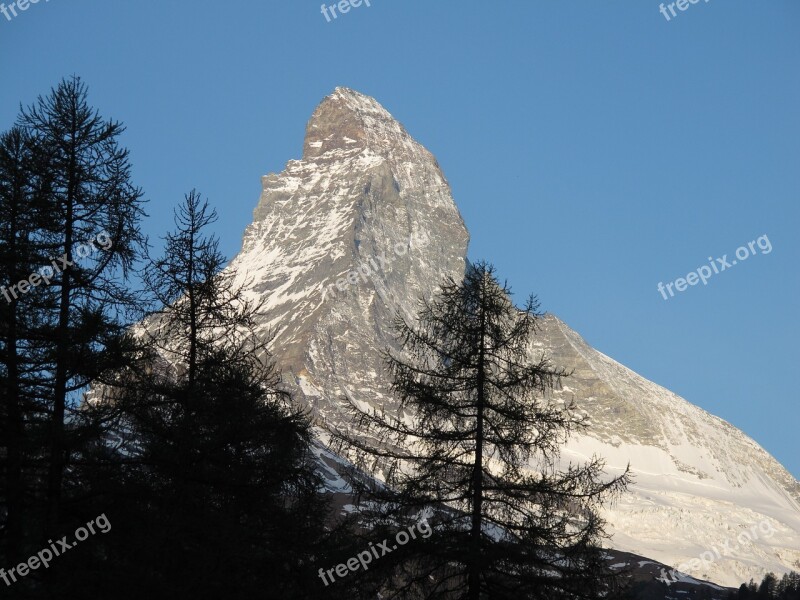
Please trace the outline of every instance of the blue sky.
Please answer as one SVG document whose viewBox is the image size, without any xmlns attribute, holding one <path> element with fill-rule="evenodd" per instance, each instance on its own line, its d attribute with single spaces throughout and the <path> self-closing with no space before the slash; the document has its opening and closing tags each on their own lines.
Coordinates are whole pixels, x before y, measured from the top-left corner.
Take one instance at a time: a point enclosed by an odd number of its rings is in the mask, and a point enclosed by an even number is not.
<svg viewBox="0 0 800 600">
<path fill-rule="evenodd" d="M 374 0 L 328 23 L 317 0 L 208 1 L 42 0 L 10 21 L 0 15 L 0 128 L 11 126 L 18 109 L 68 75 L 79 74 L 90 87 L 90 100 L 106 116 L 124 121 L 136 179 L 150 201 L 145 231 L 156 238 L 168 227 L 172 209 L 187 191 L 196 187 L 218 207 L 223 251 L 233 257 L 258 199 L 261 175 L 282 170 L 286 160 L 300 157 L 305 124 L 316 104 L 340 84 L 375 97 L 438 157 L 472 236 L 470 257 L 492 260 L 521 297 L 530 292 L 602 352 L 747 432 L 800 478 L 798 369 L 800 226 L 800 4 L 794 0 L 714 0 L 696 3 L 667 22 L 654 0 L 468 2 L 453 0 Z M 755 255 L 666 301 L 656 289 L 727 253 L 731 261 L 737 248 L 766 234 L 773 252 Z"/>
</svg>

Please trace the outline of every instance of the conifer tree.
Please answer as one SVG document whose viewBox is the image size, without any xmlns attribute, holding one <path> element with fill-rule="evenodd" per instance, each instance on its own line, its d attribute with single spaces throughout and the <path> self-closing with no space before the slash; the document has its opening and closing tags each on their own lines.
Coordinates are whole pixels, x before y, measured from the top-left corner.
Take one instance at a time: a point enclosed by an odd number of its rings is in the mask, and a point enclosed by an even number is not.
<svg viewBox="0 0 800 600">
<path fill-rule="evenodd" d="M 102 389 L 102 399 L 93 409 L 118 414 L 115 435 L 87 455 L 85 476 L 117 530 L 93 550 L 104 556 L 103 569 L 96 569 L 100 556 L 72 555 L 76 570 L 91 568 L 93 577 L 72 581 L 67 575 L 63 589 L 90 590 L 101 597 L 138 598 L 142 596 L 208 598 L 336 598 L 339 591 L 320 597 L 314 566 L 315 557 L 326 551 L 328 507 L 311 455 L 311 429 L 305 414 L 293 407 L 263 341 L 256 341 L 252 333 L 259 307 L 249 302 L 217 249 L 217 241 L 205 231 L 217 216 L 194 191 L 176 213 L 176 229 L 167 236 L 163 256 L 152 261 L 144 279 L 158 305 L 135 333 L 143 342 L 140 358 L 118 373 L 117 382 Z"/>
<path fill-rule="evenodd" d="M 131 182 L 127 151 L 117 144 L 123 128 L 119 123 L 105 120 L 89 106 L 87 88 L 75 77 L 62 81 L 52 92 L 21 112 L 16 125 L 0 138 L 0 395 L 0 554 L 3 564 L 17 564 L 42 547 L 45 539 L 66 528 L 65 501 L 85 494 L 67 478 L 78 448 L 97 428 L 78 427 L 82 393 L 121 355 L 108 349 L 117 347 L 134 300 L 125 281 L 139 249 L 138 221 L 142 213 L 141 193 Z M 38 573 L 16 585 L 17 592 L 31 595 L 41 588 Z"/>
<path fill-rule="evenodd" d="M 48 258 L 37 268 L 48 276 L 45 285 L 37 285 L 35 294 L 54 294 L 52 305 L 39 313 L 38 333 L 42 380 L 47 382 L 43 395 L 48 407 L 48 460 L 46 481 L 47 527 L 53 534 L 59 524 L 65 476 L 79 433 L 70 429 L 71 417 L 79 406 L 82 393 L 108 366 L 106 348 L 114 344 L 127 325 L 126 314 L 135 304 L 135 297 L 130 293 L 125 280 L 138 255 L 142 240 L 138 223 L 143 213 L 142 192 L 131 181 L 128 151 L 118 143 L 124 128 L 120 123 L 104 119 L 88 102 L 88 90 L 78 77 L 64 79 L 48 94 L 20 113 L 18 124 L 32 140 L 31 173 L 44 183 L 38 189 L 34 235 L 38 249 Z"/>
<path fill-rule="evenodd" d="M 370 518 L 392 522 L 419 518 L 420 513 L 428 510 L 436 533 L 427 540 L 418 540 L 383 559 L 396 561 L 393 584 L 387 586 L 389 597 L 525 599 L 608 598 L 616 580 L 602 558 L 603 521 L 598 514 L 598 506 L 626 487 L 629 476 L 605 477 L 603 461 L 595 456 L 585 464 L 559 467 L 559 449 L 571 431 L 583 426 L 571 402 L 564 406 L 554 403 L 551 392 L 567 374 L 533 349 L 532 342 L 541 315 L 534 297 L 520 310 L 512 303 L 508 286 L 500 285 L 490 264 L 480 263 L 469 268 L 462 282 L 448 281 L 434 299 L 423 302 L 418 321 L 410 324 L 398 316 L 397 332 L 402 351 L 386 354 L 399 407 L 396 416 L 351 404 L 359 436 L 335 432 L 342 449 L 354 450 L 359 468 L 380 474 L 386 487 L 353 476 L 353 485 L 383 508 L 368 514 Z"/>
<path fill-rule="evenodd" d="M 26 294 L 19 289 L 19 281 L 27 281 L 43 259 L 36 243 L 36 185 L 32 170 L 32 141 L 23 128 L 15 127 L 0 136 L 0 416 L 0 491 L 0 533 L 0 555 L 10 562 L 24 557 L 22 548 L 26 531 L 30 531 L 27 508 L 33 499 L 36 455 L 32 439 L 37 421 L 41 421 L 45 407 L 37 391 L 36 381 L 37 363 L 34 349 L 36 318 L 41 308 L 42 295 Z"/>
</svg>

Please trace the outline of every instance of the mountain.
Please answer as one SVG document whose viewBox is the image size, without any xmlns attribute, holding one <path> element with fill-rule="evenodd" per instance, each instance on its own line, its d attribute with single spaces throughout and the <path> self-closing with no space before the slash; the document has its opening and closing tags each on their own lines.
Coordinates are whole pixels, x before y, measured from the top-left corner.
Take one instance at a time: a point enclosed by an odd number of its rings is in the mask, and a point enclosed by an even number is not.
<svg viewBox="0 0 800 600">
<path fill-rule="evenodd" d="M 290 160 L 283 172 L 262 177 L 263 191 L 239 253 L 230 265 L 251 295 L 267 301 L 259 335 L 275 337 L 271 347 L 297 398 L 308 406 L 318 421 L 352 428 L 341 407 L 344 396 L 361 405 L 396 411 L 380 352 L 393 344 L 392 321 L 397 310 L 409 320 L 417 313 L 419 297 L 432 295 L 445 277 L 461 278 L 465 269 L 469 236 L 438 162 L 373 98 L 339 87 L 316 108 L 307 126 L 302 160 Z M 606 511 L 613 549 L 645 556 L 698 577 L 731 587 L 769 571 L 800 570 L 800 484 L 760 446 L 736 428 L 640 376 L 589 346 L 580 336 L 552 314 L 545 317 L 531 352 L 547 351 L 556 365 L 574 371 L 554 398 L 573 398 L 591 422 L 588 431 L 571 439 L 563 452 L 563 461 L 579 461 L 596 453 L 606 458 L 610 474 L 630 463 L 636 479 L 628 494 Z M 317 451 L 329 475 L 331 490 L 347 488 L 334 472 L 338 458 L 319 447 Z"/>
</svg>

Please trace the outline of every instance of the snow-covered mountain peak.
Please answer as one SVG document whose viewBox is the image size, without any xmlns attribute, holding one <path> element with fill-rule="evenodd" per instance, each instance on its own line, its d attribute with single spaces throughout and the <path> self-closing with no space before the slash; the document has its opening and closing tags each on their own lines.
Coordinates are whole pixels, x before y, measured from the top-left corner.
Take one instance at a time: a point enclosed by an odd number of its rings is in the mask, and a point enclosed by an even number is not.
<svg viewBox="0 0 800 600">
<path fill-rule="evenodd" d="M 334 92 L 323 100 L 317 107 L 307 125 L 303 154 L 304 159 L 314 158 L 335 150 L 345 151 L 360 150 L 370 146 L 377 153 L 387 145 L 412 139 L 403 128 L 377 101 L 348 88 L 337 87 Z"/>
<path fill-rule="evenodd" d="M 297 362 L 303 352 L 318 352 L 338 361 L 355 357 L 357 347 L 364 356 L 351 366 L 377 373 L 381 366 L 380 351 L 385 345 L 371 321 L 387 322 L 398 309 L 412 315 L 420 295 L 429 295 L 446 276 L 459 278 L 464 271 L 468 234 L 445 179 L 433 155 L 411 137 L 395 119 L 374 100 L 346 88 L 338 88 L 317 107 L 308 125 L 303 159 L 289 161 L 283 172 L 262 177 L 262 194 L 244 238 L 243 249 L 232 263 L 255 296 L 268 299 L 264 326 L 276 331 L 275 354 L 285 359 L 284 368 L 295 373 L 315 371 L 312 365 Z M 342 391 L 338 386 L 320 395 L 320 405 L 330 405 Z M 331 379 L 343 370 L 328 364 L 318 378 Z M 322 340 L 321 321 L 329 331 Z"/>
<path fill-rule="evenodd" d="M 252 295 L 266 301 L 261 327 L 264 337 L 275 334 L 272 349 L 297 400 L 307 406 L 317 420 L 343 427 L 353 426 L 341 409 L 343 396 L 365 407 L 395 408 L 381 351 L 395 345 L 392 323 L 397 311 L 411 319 L 417 313 L 419 297 L 431 295 L 447 276 L 458 280 L 464 273 L 469 237 L 446 180 L 432 154 L 410 136 L 406 129 L 373 99 L 346 88 L 338 88 L 319 105 L 308 123 L 303 158 L 289 161 L 283 172 L 262 177 L 262 194 L 244 238 L 243 249 L 231 264 Z M 560 320 L 547 316 L 532 351 L 545 351 L 555 364 L 573 372 L 557 395 L 573 398 L 592 426 L 586 433 L 572 438 L 563 451 L 564 460 L 580 461 L 596 453 L 607 458 L 612 473 L 630 463 L 637 480 L 628 494 L 607 512 L 614 548 L 654 559 L 676 567 L 718 547 L 731 552 L 687 571 L 692 575 L 732 586 L 770 571 L 800 570 L 800 485 L 774 458 L 738 429 L 642 377 L 598 351 Z M 754 529 L 761 532 L 754 540 L 739 543 L 739 536 Z M 533 288 L 534 282 L 517 282 L 517 286 Z M 331 489 L 340 489 L 341 481 L 331 481 Z"/>
</svg>

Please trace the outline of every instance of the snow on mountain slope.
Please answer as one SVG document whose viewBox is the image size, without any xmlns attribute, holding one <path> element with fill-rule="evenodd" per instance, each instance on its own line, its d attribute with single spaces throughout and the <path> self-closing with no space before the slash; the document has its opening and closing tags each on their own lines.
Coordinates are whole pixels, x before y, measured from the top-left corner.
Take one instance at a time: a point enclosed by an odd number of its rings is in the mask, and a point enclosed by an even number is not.
<svg viewBox="0 0 800 600">
<path fill-rule="evenodd" d="M 391 321 L 398 310 L 409 319 L 416 313 L 418 297 L 431 295 L 445 277 L 463 277 L 469 236 L 436 159 L 374 100 L 349 89 L 338 88 L 316 108 L 307 128 L 302 160 L 290 160 L 283 173 L 264 176 L 262 195 L 233 267 L 252 295 L 268 301 L 261 326 L 263 336 L 275 334 L 272 350 L 298 398 L 312 409 L 316 419 L 342 426 L 352 426 L 340 408 L 343 395 L 363 405 L 395 410 L 380 351 L 394 344 Z M 591 420 L 591 429 L 569 441 L 562 458 L 577 461 L 596 453 L 606 458 L 611 472 L 630 463 L 637 480 L 629 493 L 607 511 L 613 547 L 647 556 L 675 567 L 717 547 L 720 557 L 685 568 L 692 575 L 731 586 L 766 572 L 800 569 L 800 484 L 775 460 L 741 431 L 643 378 L 587 345 L 577 334 L 552 315 L 547 317 L 534 344 L 550 354 L 554 363 L 575 372 L 556 395 L 572 397 Z M 752 541 L 738 537 L 753 526 L 758 533 Z M 342 483 L 332 471 L 331 484 L 341 492 Z"/>
<path fill-rule="evenodd" d="M 643 378 L 589 346 L 573 331 L 552 315 L 547 317 L 537 344 L 549 352 L 554 362 L 574 372 L 557 395 L 574 396 L 579 406 L 588 413 L 591 425 L 586 434 L 571 438 L 561 458 L 579 462 L 595 453 L 606 458 L 609 472 L 621 471 L 629 461 L 637 479 L 630 492 L 606 512 L 614 548 L 647 556 L 674 567 L 690 562 L 683 569 L 695 577 L 733 586 L 769 571 L 782 572 L 800 567 L 800 485 L 773 457 L 735 427 L 691 404 L 671 392 Z"/>
</svg>

